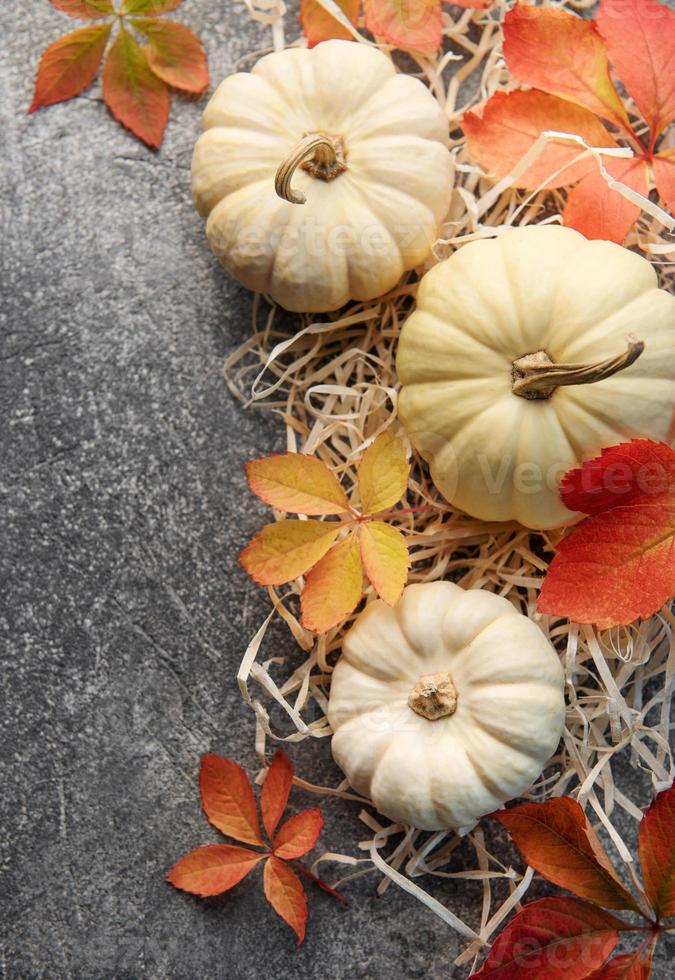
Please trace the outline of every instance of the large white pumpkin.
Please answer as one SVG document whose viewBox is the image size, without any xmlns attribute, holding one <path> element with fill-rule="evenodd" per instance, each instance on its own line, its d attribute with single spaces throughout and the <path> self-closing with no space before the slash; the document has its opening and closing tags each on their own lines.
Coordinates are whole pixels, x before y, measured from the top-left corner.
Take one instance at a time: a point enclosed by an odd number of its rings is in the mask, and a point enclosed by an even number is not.
<svg viewBox="0 0 675 980">
<path fill-rule="evenodd" d="M 367 606 L 345 638 L 342 653 L 332 677 L 328 717 L 333 730 L 332 753 L 354 789 L 370 799 L 387 817 L 427 830 L 466 827 L 524 791 L 538 776 L 558 745 L 564 722 L 564 676 L 556 653 L 539 628 L 503 598 L 481 590 L 464 590 L 450 582 L 409 585 L 394 608 L 378 599 Z"/>
<path fill-rule="evenodd" d="M 672 442 L 675 399 L 675 297 L 657 287 L 656 273 L 648 261 L 614 243 L 588 240 L 571 229 L 550 226 L 513 229 L 494 239 L 471 242 L 429 271 L 420 282 L 416 309 L 402 327 L 396 366 L 402 386 L 398 411 L 411 441 L 430 466 L 432 478 L 445 497 L 463 511 L 485 520 L 514 520 L 532 528 L 552 528 L 571 521 L 575 515 L 562 505 L 558 484 L 563 474 L 604 448 L 639 436 Z"/>
<path fill-rule="evenodd" d="M 334 310 L 350 300 L 371 300 L 392 288 L 404 272 L 427 259 L 449 205 L 452 180 L 452 159 L 448 149 L 448 122 L 439 104 L 419 80 L 397 72 L 391 60 L 373 46 L 332 39 L 309 50 L 294 48 L 264 56 L 249 73 L 235 73 L 219 86 L 202 116 L 205 130 L 195 146 L 192 168 L 193 200 L 206 221 L 209 244 L 227 270 L 249 289 L 265 293 L 289 310 L 311 312 Z"/>
</svg>

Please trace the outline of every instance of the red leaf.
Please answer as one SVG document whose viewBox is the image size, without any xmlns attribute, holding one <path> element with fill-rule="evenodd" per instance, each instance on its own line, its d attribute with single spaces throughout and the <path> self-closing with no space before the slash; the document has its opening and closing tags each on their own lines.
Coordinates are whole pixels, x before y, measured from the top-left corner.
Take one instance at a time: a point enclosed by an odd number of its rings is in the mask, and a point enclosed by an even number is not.
<svg viewBox="0 0 675 980">
<path fill-rule="evenodd" d="M 602 964 L 618 942 L 618 931 L 624 924 L 603 910 L 591 904 L 570 898 L 545 898 L 529 904 L 522 909 L 496 939 L 481 970 L 471 980 L 560 980 L 582 980 L 594 969 Z"/>
<path fill-rule="evenodd" d="M 156 149 L 160 146 L 168 119 L 171 97 L 169 90 L 165 83 L 153 73 L 148 63 L 145 52 L 127 30 L 122 27 L 107 57 L 103 74 L 103 93 L 106 104 L 116 119 L 149 146 Z"/>
<path fill-rule="evenodd" d="M 598 27 L 606 41 L 609 57 L 618 75 L 650 127 L 652 147 L 656 138 L 675 117 L 675 11 L 653 0 L 602 0 L 597 16 Z"/>
<path fill-rule="evenodd" d="M 631 953 L 614 957 L 601 967 L 588 976 L 585 980 L 650 980 L 653 950 L 653 944 L 646 952 L 641 948 Z"/>
<path fill-rule="evenodd" d="M 640 207 L 630 202 L 617 190 L 610 188 L 596 165 L 591 173 L 587 174 L 569 193 L 563 212 L 564 224 L 580 232 L 590 239 L 606 239 L 622 244 L 641 212 Z M 648 194 L 647 172 L 646 163 L 642 159 L 614 160 L 605 157 L 604 166 L 613 177 L 644 196 Z"/>
<path fill-rule="evenodd" d="M 304 940 L 307 917 L 307 899 L 302 884 L 297 876 L 285 862 L 271 855 L 266 864 L 264 871 L 264 889 L 266 897 L 279 916 L 296 932 L 299 944 Z"/>
<path fill-rule="evenodd" d="M 52 6 L 74 18 L 95 20 L 114 14 L 114 8 L 111 0 L 50 0 Z"/>
<path fill-rule="evenodd" d="M 628 116 L 610 78 L 605 46 L 593 23 L 566 11 L 518 4 L 504 18 L 504 55 L 510 72 L 522 82 L 553 95 L 568 99 L 619 126 L 630 130 Z"/>
<path fill-rule="evenodd" d="M 313 848 L 319 836 L 324 822 L 320 811 L 317 807 L 300 812 L 288 819 L 277 832 L 273 842 L 273 852 L 281 859 L 288 860 L 300 857 Z"/>
<path fill-rule="evenodd" d="M 201 43 L 191 30 L 178 23 L 154 18 L 139 18 L 132 21 L 133 25 L 148 39 L 145 51 L 149 65 L 154 74 L 173 87 L 195 94 L 201 94 L 209 84 L 209 76 L 207 60 Z"/>
<path fill-rule="evenodd" d="M 286 807 L 293 780 L 293 766 L 284 751 L 280 749 L 275 753 L 263 783 L 261 794 L 261 808 L 264 828 L 268 836 L 272 840 L 279 821 Z"/>
<path fill-rule="evenodd" d="M 104 24 L 85 27 L 66 34 L 48 47 L 43 54 L 38 69 L 33 100 L 28 112 L 33 112 L 39 108 L 73 98 L 89 86 L 96 76 L 111 30 L 111 24 Z"/>
<path fill-rule="evenodd" d="M 358 543 L 354 534 L 337 543 L 307 574 L 306 583 L 301 596 L 302 626 L 318 633 L 323 633 L 343 621 L 354 609 L 362 596 L 363 584 L 362 567 Z"/>
<path fill-rule="evenodd" d="M 401 49 L 435 52 L 440 45 L 442 21 L 440 0 L 364 0 L 364 9 L 365 25 L 370 32 Z"/>
<path fill-rule="evenodd" d="M 579 623 L 592 623 L 603 629 L 627 624 L 638 618 L 647 618 L 659 609 L 675 592 L 675 497 L 672 477 L 675 452 L 665 445 L 644 440 L 635 440 L 604 451 L 600 456 L 569 474 L 563 485 L 563 500 L 571 510 L 592 507 L 596 515 L 576 527 L 561 541 L 539 595 L 538 610 L 543 613 L 567 617 Z"/>
<path fill-rule="evenodd" d="M 634 900 L 619 881 L 609 860 L 587 821 L 580 804 L 568 797 L 559 797 L 540 803 L 522 804 L 491 815 L 505 827 L 527 863 L 553 883 L 567 889 L 579 897 L 610 908 L 640 911 Z"/>
<path fill-rule="evenodd" d="M 195 849 L 180 859 L 167 875 L 167 880 L 178 889 L 204 897 L 217 895 L 231 888 L 244 878 L 265 856 L 245 848 L 233 845 L 206 845 Z"/>
<path fill-rule="evenodd" d="M 675 211 L 675 148 L 669 148 L 662 151 L 653 157 L 652 162 L 653 173 L 658 192 L 661 198 L 667 205 L 671 211 Z"/>
<path fill-rule="evenodd" d="M 472 154 L 486 170 L 499 178 L 507 177 L 543 131 L 559 131 L 581 136 L 589 145 L 615 147 L 616 142 L 597 117 L 587 110 L 551 95 L 533 90 L 532 91 L 496 92 L 480 109 L 464 114 L 462 125 Z M 570 185 L 598 167 L 594 160 L 586 159 L 571 163 L 584 149 L 572 142 L 550 142 L 537 159 L 512 186 L 532 189 L 546 182 L 545 186 L 552 188 Z M 564 167 L 559 176 L 552 176 Z"/>
<path fill-rule="evenodd" d="M 122 7 L 122 12 L 129 15 L 136 15 L 157 16 L 175 10 L 184 0 L 124 0 Z"/>
<path fill-rule="evenodd" d="M 310 48 L 322 41 L 335 38 L 340 39 L 351 40 L 354 36 L 333 17 L 315 0 L 302 0 L 300 8 L 299 18 Z M 360 0 L 336 0 L 337 5 L 341 8 L 348 20 L 356 26 L 360 7 Z"/>
<path fill-rule="evenodd" d="M 665 918 L 675 915 L 675 785 L 659 794 L 647 810 L 640 824 L 639 831 L 639 852 L 643 878 L 646 892 L 658 917 Z"/>
<path fill-rule="evenodd" d="M 223 833 L 238 840 L 253 844 L 262 844 L 254 796 L 248 777 L 239 765 L 218 755 L 212 754 L 201 757 L 200 790 L 203 809 L 209 821 Z"/>
</svg>

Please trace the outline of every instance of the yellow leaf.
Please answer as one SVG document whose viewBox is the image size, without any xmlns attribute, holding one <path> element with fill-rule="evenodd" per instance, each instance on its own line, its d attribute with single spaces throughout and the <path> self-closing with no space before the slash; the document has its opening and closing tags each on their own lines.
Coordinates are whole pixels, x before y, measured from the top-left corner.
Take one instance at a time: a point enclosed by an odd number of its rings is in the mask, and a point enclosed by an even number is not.
<svg viewBox="0 0 675 980">
<path fill-rule="evenodd" d="M 323 633 L 344 620 L 354 609 L 363 593 L 362 567 L 358 544 L 354 534 L 335 545 L 309 573 L 301 598 L 302 626 L 318 633 Z"/>
<path fill-rule="evenodd" d="M 247 479 L 251 490 L 267 503 L 279 510 L 309 515 L 330 515 L 344 513 L 349 509 L 347 497 L 335 476 L 321 460 L 311 456 L 295 453 L 273 455 L 249 462 L 246 466 Z"/>
<path fill-rule="evenodd" d="M 257 583 L 263 585 L 278 585 L 291 581 L 306 572 L 324 556 L 336 538 L 342 525 L 338 522 L 305 521 L 286 519 L 263 527 L 239 556 L 240 564 Z"/>
<path fill-rule="evenodd" d="M 406 540 L 398 529 L 382 522 L 371 521 L 361 525 L 360 538 L 360 546 L 361 556 L 366 574 L 381 598 L 390 605 L 394 605 L 400 597 L 407 580 L 408 570 L 410 564 Z"/>
<path fill-rule="evenodd" d="M 377 438 L 364 454 L 358 469 L 358 479 L 360 491 L 362 513 L 366 515 L 375 514 L 390 508 L 399 501 L 406 491 L 410 466 L 407 461 L 404 447 L 401 441 L 388 429 Z"/>
</svg>

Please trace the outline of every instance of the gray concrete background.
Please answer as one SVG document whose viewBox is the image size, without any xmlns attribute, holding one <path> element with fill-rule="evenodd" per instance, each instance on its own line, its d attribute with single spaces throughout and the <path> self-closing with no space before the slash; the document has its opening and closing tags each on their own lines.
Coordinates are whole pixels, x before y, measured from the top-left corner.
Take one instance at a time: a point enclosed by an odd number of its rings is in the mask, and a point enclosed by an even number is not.
<svg viewBox="0 0 675 980">
<path fill-rule="evenodd" d="M 3 907 L 1 976 L 11 978 L 365 978 L 444 978 L 464 975 L 451 966 L 459 947 L 454 933 L 394 887 L 380 900 L 374 895 L 375 876 L 350 885 L 348 910 L 312 890 L 307 940 L 298 952 L 291 934 L 264 902 L 258 873 L 220 899 L 199 902 L 166 886 L 163 875 L 177 857 L 195 845 L 220 839 L 200 812 L 196 781 L 200 753 L 218 750 L 254 770 L 253 717 L 243 706 L 233 677 L 244 645 L 267 611 L 266 600 L 234 563 L 239 550 L 266 515 L 245 490 L 243 461 L 283 446 L 281 427 L 264 414 L 242 411 L 221 382 L 221 361 L 250 331 L 251 297 L 222 274 L 209 252 L 189 195 L 189 158 L 199 127 L 199 107 L 176 98 L 162 151 L 153 155 L 107 116 L 98 87 L 72 102 L 27 117 L 34 69 L 43 47 L 75 25 L 43 0 L 35 0 L 17 17 L 15 4 L 0 7 L 3 52 L 0 87 L 2 196 L 0 411 L 2 541 L 0 553 L 3 696 L 1 729 Z M 178 16 L 202 36 L 215 82 L 231 71 L 237 58 L 269 42 L 267 31 L 249 23 L 242 3 L 186 0 Z M 323 847 L 355 853 L 363 832 L 355 806 L 326 801 Z M 337 781 L 326 741 L 289 750 L 304 777 L 320 782 Z M 471 923 L 480 918 L 480 886 L 434 883 L 435 894 Z M 292 808 L 317 804 L 316 798 L 294 790 Z M 667 977 L 668 947 L 663 943 L 655 976 Z M 295 656 L 286 633 L 278 631 L 276 651 Z"/>
</svg>

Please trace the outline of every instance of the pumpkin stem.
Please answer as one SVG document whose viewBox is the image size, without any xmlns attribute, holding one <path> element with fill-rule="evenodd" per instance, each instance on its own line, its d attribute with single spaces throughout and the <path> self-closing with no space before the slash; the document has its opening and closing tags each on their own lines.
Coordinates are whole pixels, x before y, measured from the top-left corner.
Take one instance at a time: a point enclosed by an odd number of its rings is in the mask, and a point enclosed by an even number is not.
<svg viewBox="0 0 675 980">
<path fill-rule="evenodd" d="M 512 390 L 515 395 L 529 399 L 548 399 L 559 386 L 588 384 L 604 380 L 634 363 L 644 351 L 645 343 L 634 338 L 628 338 L 628 348 L 623 353 L 599 362 L 587 364 L 555 363 L 544 350 L 525 355 L 513 362 Z"/>
<path fill-rule="evenodd" d="M 280 197 L 291 203 L 300 204 L 305 203 L 306 198 L 303 193 L 295 191 L 291 188 L 291 181 L 296 169 L 300 166 L 316 178 L 330 182 L 347 169 L 345 158 L 344 144 L 341 137 L 315 132 L 306 135 L 280 164 L 275 177 L 275 190 Z"/>
<path fill-rule="evenodd" d="M 444 672 L 422 675 L 408 698 L 408 706 L 419 715 L 429 720 L 433 720 L 454 714 L 457 706 L 457 692 L 449 674 Z"/>
</svg>

